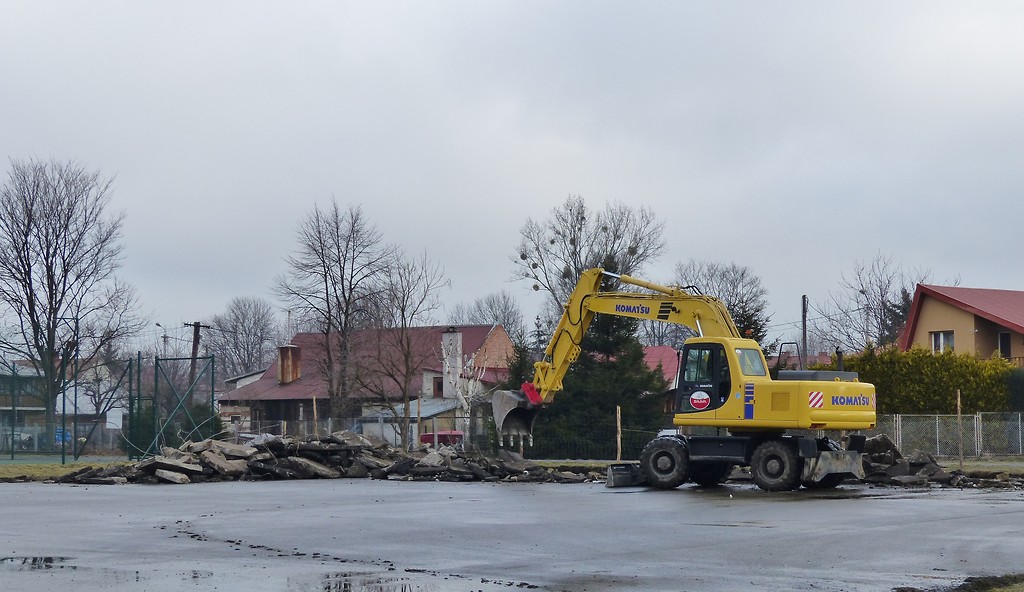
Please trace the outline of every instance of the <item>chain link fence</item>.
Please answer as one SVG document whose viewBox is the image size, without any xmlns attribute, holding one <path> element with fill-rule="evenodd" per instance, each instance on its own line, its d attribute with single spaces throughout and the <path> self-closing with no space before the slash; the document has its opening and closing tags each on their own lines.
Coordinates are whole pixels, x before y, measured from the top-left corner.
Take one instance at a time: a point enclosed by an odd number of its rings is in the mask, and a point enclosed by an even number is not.
<svg viewBox="0 0 1024 592">
<path fill-rule="evenodd" d="M 976 458 L 992 456 L 1024 456 L 1024 413 L 980 413 L 958 417 L 954 415 L 878 415 L 876 429 L 864 432 L 868 436 L 887 434 L 902 452 L 908 453 L 916 449 L 941 457 L 958 457 L 961 453 L 966 457 Z M 532 445 L 524 445 L 523 452 L 528 458 L 547 459 L 613 460 L 618 450 L 614 426 L 580 426 L 577 436 L 536 437 Z M 359 417 L 341 421 L 323 420 L 316 423 L 309 421 L 252 422 L 251 433 L 237 434 L 244 440 L 257 433 L 286 434 L 294 436 L 321 435 L 340 430 L 351 430 L 377 436 L 383 433 L 392 444 L 398 440 L 393 424 L 385 423 L 383 431 L 378 424 L 362 422 Z M 623 429 L 621 446 L 622 460 L 636 460 L 645 445 L 656 436 L 656 432 Z M 467 440 L 476 450 L 495 452 L 499 445 L 492 423 L 483 429 L 474 431 Z M 428 434 L 435 431 L 428 419 L 419 432 L 413 419 L 409 441 L 415 442 L 417 433 Z M 836 432 L 806 432 L 807 436 L 839 438 L 844 434 Z M 690 434 L 716 434 L 713 428 L 689 429 Z M 451 430 L 452 425 L 438 424 L 436 430 Z M 504 447 L 519 450 L 518 441 L 514 446 L 506 441 Z M 429 444 L 433 438 L 426 436 L 423 442 Z"/>
<path fill-rule="evenodd" d="M 1024 413 L 979 413 L 972 415 L 879 415 L 877 427 L 870 435 L 883 433 L 889 435 L 900 450 L 908 451 L 917 449 L 938 456 L 954 457 L 962 454 L 967 457 L 1002 456 L 1019 456 L 1024 454 Z"/>
</svg>

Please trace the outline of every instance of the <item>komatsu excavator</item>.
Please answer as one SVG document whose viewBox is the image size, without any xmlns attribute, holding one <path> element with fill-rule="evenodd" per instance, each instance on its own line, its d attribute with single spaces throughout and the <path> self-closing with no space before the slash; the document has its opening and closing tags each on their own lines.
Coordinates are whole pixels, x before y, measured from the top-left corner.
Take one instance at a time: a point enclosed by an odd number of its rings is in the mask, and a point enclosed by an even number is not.
<svg viewBox="0 0 1024 592">
<path fill-rule="evenodd" d="M 669 392 L 676 432 L 653 439 L 641 453 L 639 469 L 649 486 L 670 489 L 689 481 L 705 486 L 723 481 L 735 465 L 749 466 L 752 480 L 765 491 L 785 491 L 801 487 L 834 487 L 847 477 L 863 478 L 862 455 L 865 437 L 857 434 L 845 435 L 845 448 L 832 439 L 814 436 L 824 430 L 847 432 L 872 429 L 876 423 L 874 385 L 858 381 L 855 372 L 780 372 L 780 380 L 771 379 L 762 350 L 756 341 L 742 337 L 723 303 L 714 298 L 595 268 L 585 271 L 565 304 L 565 309 L 541 360 L 535 364 L 534 381 L 523 384 L 521 391 L 497 391 L 492 398 L 494 418 L 501 438 L 531 438 L 536 413 L 552 402 L 570 365 L 580 356 L 582 339 L 596 313 L 682 324 L 692 329 L 698 336 L 687 340 L 682 351 L 678 387 Z M 647 292 L 602 292 L 601 283 L 606 276 Z M 699 426 L 718 428 L 717 435 L 685 435 L 681 432 Z"/>
</svg>

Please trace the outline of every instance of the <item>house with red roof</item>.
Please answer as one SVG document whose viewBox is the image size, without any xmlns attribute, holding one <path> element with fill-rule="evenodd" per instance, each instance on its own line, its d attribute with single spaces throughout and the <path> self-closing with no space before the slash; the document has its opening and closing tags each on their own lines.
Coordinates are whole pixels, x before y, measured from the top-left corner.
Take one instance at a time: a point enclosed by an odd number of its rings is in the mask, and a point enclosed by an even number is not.
<svg viewBox="0 0 1024 592">
<path fill-rule="evenodd" d="M 411 386 L 410 416 L 414 419 L 430 419 L 429 428 L 436 430 L 453 430 L 459 389 L 470 383 L 478 391 L 491 389 L 506 379 L 513 345 L 502 325 L 462 325 L 408 328 L 400 333 L 395 330 L 362 330 L 353 335 L 351 357 L 358 376 L 352 379 L 353 387 L 349 397 L 352 415 L 347 425 L 333 425 L 331 429 L 350 429 L 364 424 L 368 416 L 390 441 L 395 429 L 384 427 L 393 406 L 403 415 L 405 411 L 399 381 Z M 275 433 L 304 433 L 314 419 L 325 422 L 331 413 L 326 375 L 326 342 L 323 333 L 298 333 L 289 344 L 280 348 L 278 358 L 258 378 L 222 395 L 219 400 L 221 417 L 241 431 L 257 430 Z"/>
<path fill-rule="evenodd" d="M 654 370 L 660 368 L 664 379 L 668 385 L 668 389 L 672 389 L 678 387 L 678 375 L 680 363 L 679 351 L 671 346 L 647 346 L 643 348 L 645 362 L 649 369 Z"/>
<path fill-rule="evenodd" d="M 969 352 L 983 358 L 1000 356 L 1015 362 L 1019 367 L 1024 359 L 1024 291 L 940 286 L 919 284 L 916 289 L 906 325 L 900 339 L 900 346 L 904 350 L 919 346 L 935 352 L 951 349 L 958 352 Z"/>
</svg>

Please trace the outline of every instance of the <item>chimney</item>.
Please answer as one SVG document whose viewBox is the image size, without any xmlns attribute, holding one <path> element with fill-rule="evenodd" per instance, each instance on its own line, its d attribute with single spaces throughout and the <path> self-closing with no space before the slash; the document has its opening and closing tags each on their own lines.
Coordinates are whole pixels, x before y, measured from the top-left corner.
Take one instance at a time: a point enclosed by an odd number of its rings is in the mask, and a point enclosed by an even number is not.
<svg viewBox="0 0 1024 592">
<path fill-rule="evenodd" d="M 453 326 L 442 333 L 442 349 L 445 360 L 445 377 L 443 389 L 445 393 L 449 393 L 452 386 L 452 382 L 458 383 L 460 377 L 463 369 L 463 352 L 462 333 Z"/>
<path fill-rule="evenodd" d="M 278 383 L 282 385 L 288 384 L 301 378 L 301 349 L 297 346 L 293 345 L 279 346 L 279 353 L 277 375 Z"/>
</svg>

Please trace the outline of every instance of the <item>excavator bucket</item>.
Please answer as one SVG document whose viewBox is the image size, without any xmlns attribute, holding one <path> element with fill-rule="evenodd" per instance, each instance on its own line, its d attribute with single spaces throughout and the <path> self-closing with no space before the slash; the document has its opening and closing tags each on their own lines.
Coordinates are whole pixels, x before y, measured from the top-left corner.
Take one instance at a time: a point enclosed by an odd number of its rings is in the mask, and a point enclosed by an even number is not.
<svg viewBox="0 0 1024 592">
<path fill-rule="evenodd" d="M 494 420 L 499 435 L 501 447 L 505 445 L 505 436 L 509 437 L 509 444 L 513 445 L 517 435 L 522 443 L 525 439 L 531 447 L 533 443 L 532 431 L 534 421 L 542 406 L 533 404 L 523 391 L 505 391 L 495 391 L 492 397 L 492 407 Z"/>
</svg>

